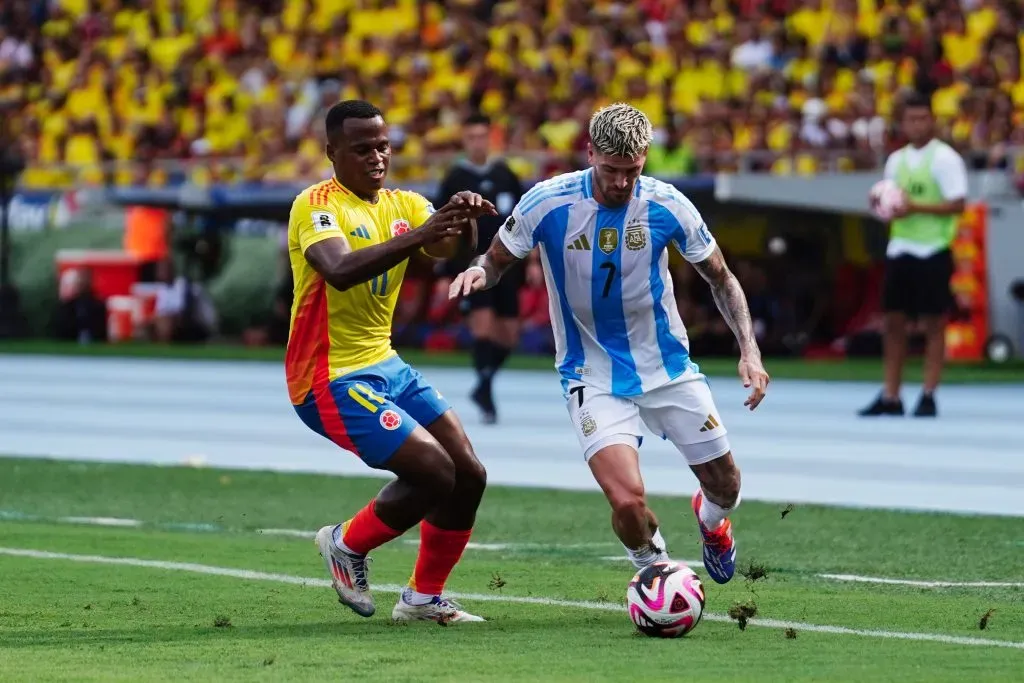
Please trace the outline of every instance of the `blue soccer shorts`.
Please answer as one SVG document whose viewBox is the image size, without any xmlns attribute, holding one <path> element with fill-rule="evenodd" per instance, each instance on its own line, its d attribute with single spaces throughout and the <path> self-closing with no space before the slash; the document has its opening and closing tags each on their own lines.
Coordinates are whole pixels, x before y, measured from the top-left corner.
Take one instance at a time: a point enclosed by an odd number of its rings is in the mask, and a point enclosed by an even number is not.
<svg viewBox="0 0 1024 683">
<path fill-rule="evenodd" d="M 299 417 L 310 429 L 356 455 L 371 467 L 381 468 L 419 424 L 427 427 L 451 407 L 448 402 L 414 369 L 396 355 L 389 359 L 343 376 L 329 383 L 325 391 L 311 391 L 303 403 L 294 407 Z"/>
</svg>

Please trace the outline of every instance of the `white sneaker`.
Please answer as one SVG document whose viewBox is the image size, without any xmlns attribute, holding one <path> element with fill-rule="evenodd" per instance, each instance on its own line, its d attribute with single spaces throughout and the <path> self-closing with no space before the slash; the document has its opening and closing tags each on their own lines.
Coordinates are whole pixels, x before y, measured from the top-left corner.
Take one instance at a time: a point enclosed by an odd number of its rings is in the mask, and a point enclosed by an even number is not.
<svg viewBox="0 0 1024 683">
<path fill-rule="evenodd" d="M 404 597 L 400 598 L 393 610 L 392 615 L 393 620 L 397 622 L 422 621 L 434 621 L 442 625 L 453 623 L 476 622 L 486 622 L 484 618 L 466 612 L 454 601 L 436 595 L 431 602 L 423 605 L 412 605 L 406 602 Z"/>
<path fill-rule="evenodd" d="M 339 601 L 361 616 L 370 618 L 375 612 L 375 604 L 369 588 L 368 579 L 368 557 L 344 552 L 337 548 L 333 540 L 333 533 L 336 525 L 330 525 L 321 528 L 316 535 L 315 542 L 332 580 L 332 585 L 339 597 Z"/>
</svg>

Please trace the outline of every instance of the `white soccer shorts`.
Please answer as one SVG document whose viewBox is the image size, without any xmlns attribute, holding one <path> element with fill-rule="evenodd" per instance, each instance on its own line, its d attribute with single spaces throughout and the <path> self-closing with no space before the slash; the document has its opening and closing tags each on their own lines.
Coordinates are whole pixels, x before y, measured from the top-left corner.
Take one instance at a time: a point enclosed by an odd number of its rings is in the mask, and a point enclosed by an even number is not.
<svg viewBox="0 0 1024 683">
<path fill-rule="evenodd" d="M 641 422 L 654 434 L 672 442 L 691 466 L 705 463 L 722 456 L 730 450 L 727 433 L 714 403 L 708 383 L 701 373 L 688 373 L 671 382 L 639 396 L 621 397 L 578 383 L 569 383 L 567 408 L 587 462 L 600 449 L 613 444 L 623 444 L 638 448 L 642 435 Z"/>
</svg>

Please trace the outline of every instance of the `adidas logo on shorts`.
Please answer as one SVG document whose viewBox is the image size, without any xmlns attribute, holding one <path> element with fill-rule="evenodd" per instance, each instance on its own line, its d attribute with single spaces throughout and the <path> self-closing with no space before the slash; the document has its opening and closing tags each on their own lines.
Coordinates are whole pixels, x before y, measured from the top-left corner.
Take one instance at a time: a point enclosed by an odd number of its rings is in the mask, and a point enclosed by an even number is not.
<svg viewBox="0 0 1024 683">
<path fill-rule="evenodd" d="M 718 422 L 714 416 L 709 414 L 703 426 L 699 431 L 704 432 L 710 431 L 720 426 L 719 422 Z"/>
</svg>

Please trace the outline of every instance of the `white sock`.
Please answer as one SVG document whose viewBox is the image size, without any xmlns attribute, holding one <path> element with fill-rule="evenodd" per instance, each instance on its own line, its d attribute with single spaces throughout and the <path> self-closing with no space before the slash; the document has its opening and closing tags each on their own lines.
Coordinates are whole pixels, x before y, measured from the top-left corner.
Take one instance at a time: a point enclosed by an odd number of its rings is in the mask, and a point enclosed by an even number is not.
<svg viewBox="0 0 1024 683">
<path fill-rule="evenodd" d="M 414 606 L 420 606 L 429 604 L 436 596 L 415 591 L 409 587 L 406 587 L 403 591 L 402 596 L 402 600 L 408 604 Z"/>
<path fill-rule="evenodd" d="M 342 537 L 342 524 L 339 524 L 334 527 L 332 534 L 332 539 L 336 547 L 343 552 L 352 555 L 360 555 L 344 544 Z"/>
<path fill-rule="evenodd" d="M 740 500 L 738 496 L 735 503 L 729 508 L 724 508 L 711 501 L 705 493 L 702 497 L 702 501 L 699 513 L 699 518 L 701 522 L 707 529 L 712 530 L 719 528 L 732 511 L 738 507 Z"/>
<path fill-rule="evenodd" d="M 637 569 L 641 569 L 650 565 L 658 561 L 667 560 L 668 556 L 665 547 L 665 543 L 664 538 L 660 535 L 660 529 L 655 531 L 652 537 L 650 545 L 635 550 L 624 546 L 628 557 Z"/>
<path fill-rule="evenodd" d="M 660 549 L 663 553 L 667 554 L 667 544 L 660 531 L 660 528 L 657 528 L 652 535 L 651 543 L 653 547 Z"/>
</svg>

